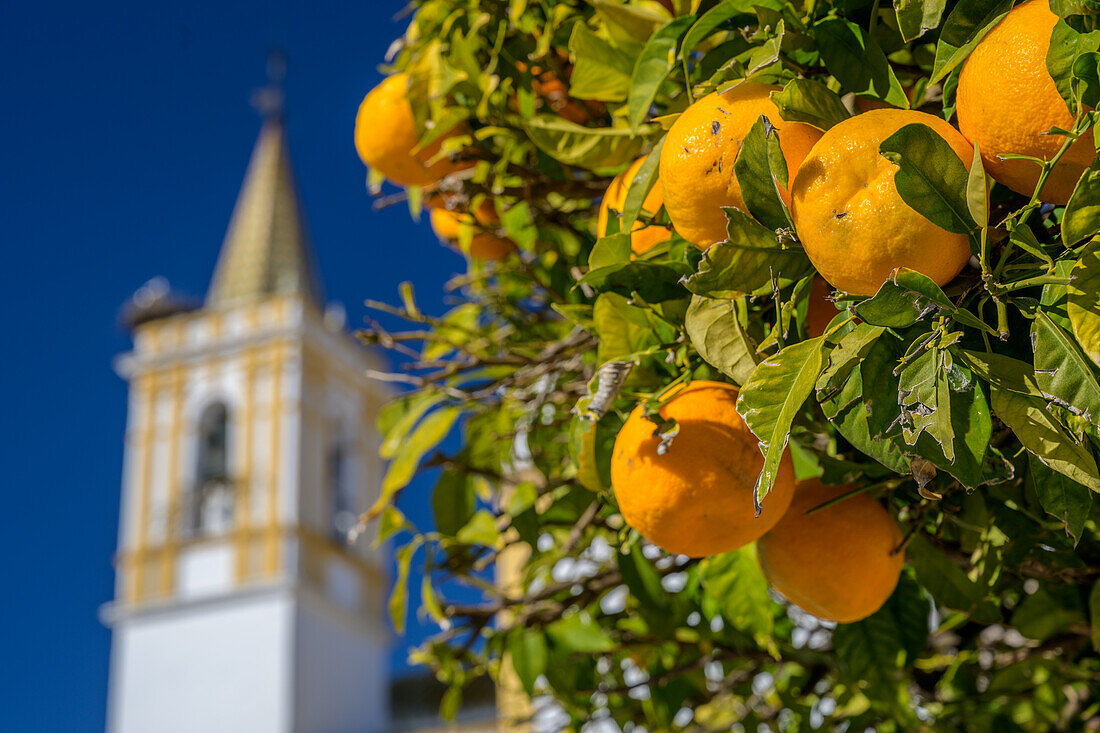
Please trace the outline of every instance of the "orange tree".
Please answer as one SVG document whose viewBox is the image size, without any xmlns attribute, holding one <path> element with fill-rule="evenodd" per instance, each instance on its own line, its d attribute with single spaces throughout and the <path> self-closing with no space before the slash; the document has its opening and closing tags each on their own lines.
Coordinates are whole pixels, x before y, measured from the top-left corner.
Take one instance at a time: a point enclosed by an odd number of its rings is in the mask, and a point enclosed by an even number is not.
<svg viewBox="0 0 1100 733">
<path fill-rule="evenodd" d="M 454 714 L 464 685 L 477 676 L 515 677 L 529 695 L 553 698 L 576 727 L 606 717 L 627 729 L 793 729 L 842 725 L 852 730 L 1095 730 L 1100 723 L 1100 534 L 1093 506 L 1100 438 L 1100 182 L 1094 109 L 1100 101 L 1100 42 L 1095 3 L 1081 0 L 896 0 L 893 6 L 874 0 L 419 0 L 386 61 L 394 76 L 360 108 L 355 139 L 377 193 L 386 174 L 409 186 L 388 199 L 455 214 L 439 235 L 468 255 L 469 268 L 450 284 L 455 307 L 443 314 L 423 313 L 406 285 L 397 306 L 374 305 L 409 322 L 399 330 L 372 324 L 362 338 L 402 354 L 403 369 L 381 377 L 413 386 L 380 415 L 386 471 L 379 500 L 365 515 L 381 541 L 401 536 L 391 610 L 399 629 L 412 605 L 441 628 L 414 656 L 450 685 L 442 713 Z M 433 527 L 413 527 L 394 502 L 418 470 L 437 470 Z M 460 604 L 447 595 L 459 583 L 479 589 L 481 601 Z M 425 569 L 421 588 L 407 587 L 412 562 Z M 439 443 L 460 432 L 459 449 L 444 453 Z"/>
</svg>

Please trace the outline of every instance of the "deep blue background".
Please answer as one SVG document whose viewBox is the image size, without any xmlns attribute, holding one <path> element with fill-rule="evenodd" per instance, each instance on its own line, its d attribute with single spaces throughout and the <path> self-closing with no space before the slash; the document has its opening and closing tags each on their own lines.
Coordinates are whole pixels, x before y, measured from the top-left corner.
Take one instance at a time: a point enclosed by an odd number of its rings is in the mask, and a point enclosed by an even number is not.
<svg viewBox="0 0 1100 733">
<path fill-rule="evenodd" d="M 110 635 L 97 619 L 97 607 L 111 599 L 126 393 L 110 362 L 130 344 L 117 322 L 117 309 L 147 278 L 164 274 L 181 292 L 204 294 L 260 122 L 246 100 L 263 83 L 265 54 L 275 45 L 288 53 L 288 132 L 300 189 L 329 298 L 346 304 L 352 326 L 361 322 L 364 297 L 394 301 L 399 280 L 413 280 L 424 308 L 439 312 L 443 282 L 465 264 L 437 243 L 425 224 L 413 224 L 403 206 L 373 212 L 352 143 L 353 117 L 363 93 L 381 79 L 377 68 L 388 45 L 404 29 L 398 0 L 366 0 L 356 3 L 75 3 L 7 3 L 0 29 L 0 271 L 3 298 L 2 425 L 3 502 L 0 517 L 0 731 L 96 731 L 103 730 Z M 413 516 L 422 519 L 427 487 L 420 483 L 402 503 Z"/>
</svg>

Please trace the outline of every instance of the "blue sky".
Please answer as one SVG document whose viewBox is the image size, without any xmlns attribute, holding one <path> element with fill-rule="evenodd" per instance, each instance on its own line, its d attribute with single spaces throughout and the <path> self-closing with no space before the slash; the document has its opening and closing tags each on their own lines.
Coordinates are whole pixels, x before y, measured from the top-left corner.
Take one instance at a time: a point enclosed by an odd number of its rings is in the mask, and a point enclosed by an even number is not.
<svg viewBox="0 0 1100 733">
<path fill-rule="evenodd" d="M 183 293 L 204 294 L 260 121 L 247 102 L 251 90 L 263 84 L 265 53 L 276 44 L 288 53 L 288 130 L 297 176 L 329 298 L 346 304 L 351 324 L 361 323 L 364 297 L 394 301 L 399 280 L 413 280 L 424 308 L 440 311 L 442 283 L 465 264 L 437 243 L 425 224 L 413 224 L 403 206 L 373 212 L 352 142 L 353 117 L 363 93 L 380 79 L 377 67 L 389 42 L 404 29 L 393 17 L 403 5 L 389 0 L 348 3 L 74 3 L 8 3 L 0 29 L 0 150 L 0 225 L 5 342 L 0 368 L 3 390 L 3 510 L 0 514 L 0 629 L 0 731 L 98 731 L 103 729 L 110 634 L 97 621 L 97 608 L 111 598 L 125 403 L 124 383 L 113 373 L 110 362 L 130 344 L 116 320 L 118 307 L 151 276 L 164 275 Z M 423 507 L 429 487 L 419 484 L 405 504 Z"/>
</svg>

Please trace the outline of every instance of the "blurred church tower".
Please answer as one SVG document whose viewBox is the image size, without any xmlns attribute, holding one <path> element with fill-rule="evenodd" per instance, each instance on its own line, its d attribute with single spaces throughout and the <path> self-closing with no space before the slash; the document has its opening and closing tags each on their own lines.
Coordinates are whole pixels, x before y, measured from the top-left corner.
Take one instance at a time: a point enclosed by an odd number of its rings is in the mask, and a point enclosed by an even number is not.
<svg viewBox="0 0 1100 733">
<path fill-rule="evenodd" d="M 349 548 L 344 539 L 356 516 L 376 498 L 381 470 L 373 427 L 377 410 L 388 396 L 383 387 L 361 376 L 374 360 L 343 328 L 343 315 L 325 305 L 293 178 L 279 104 L 270 105 L 249 163 L 204 305 L 196 310 L 178 302 L 157 280 L 138 292 L 128 311 L 135 347 L 118 359 L 117 370 L 130 383 L 115 600 L 103 612 L 113 630 L 108 733 L 277 733 L 295 731 L 383 731 L 389 728 L 388 632 L 382 611 L 387 592 L 386 557 L 363 542 Z"/>
</svg>

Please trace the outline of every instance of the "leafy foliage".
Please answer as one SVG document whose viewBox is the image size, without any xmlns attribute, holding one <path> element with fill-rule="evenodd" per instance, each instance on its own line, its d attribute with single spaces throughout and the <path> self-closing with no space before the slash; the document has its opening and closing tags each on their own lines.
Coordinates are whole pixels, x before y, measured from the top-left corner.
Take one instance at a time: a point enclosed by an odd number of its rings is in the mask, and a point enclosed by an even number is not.
<svg viewBox="0 0 1100 733">
<path fill-rule="evenodd" d="M 377 517 L 380 541 L 408 528 L 390 608 L 399 627 L 407 614 L 409 564 L 425 563 L 419 610 L 441 623 L 439 634 L 414 655 L 452 687 L 445 712 L 453 713 L 464 685 L 480 674 L 513 681 L 529 695 L 552 697 L 576 729 L 597 717 L 650 730 L 798 729 L 827 726 L 850 730 L 1087 730 L 1100 724 L 1100 529 L 1092 493 L 1100 490 L 1100 246 L 1098 165 L 1086 171 L 1067 207 L 1046 206 L 988 182 L 978 159 L 962 162 L 928 126 L 904 127 L 880 145 L 904 202 L 936 225 L 972 237 L 973 264 L 943 289 L 916 271 L 898 270 L 873 297 L 833 294 L 839 311 L 823 335 L 806 330 L 812 272 L 780 193 L 788 183 L 777 127 L 792 120 L 829 128 L 873 101 L 952 118 L 954 86 L 967 55 L 1012 4 L 1001 0 L 794 3 L 787 0 L 414 0 L 412 18 L 389 63 L 413 78 L 414 110 L 428 140 L 452 130 L 440 153 L 472 163 L 431 190 L 407 192 L 411 204 L 439 194 L 469 209 L 488 197 L 520 253 L 498 263 L 474 263 L 450 284 L 457 305 L 441 317 L 422 313 L 406 288 L 401 306 L 372 305 L 410 323 L 402 332 L 371 324 L 362 337 L 402 355 L 403 370 L 380 377 L 415 387 L 381 413 L 384 492 L 366 518 Z M 609 466 L 616 431 L 636 405 L 653 413 L 664 389 L 697 378 L 743 384 L 738 405 L 767 459 L 757 490 L 766 495 L 784 449 L 794 457 L 797 473 L 869 491 L 889 508 L 905 532 L 906 573 L 888 604 L 866 620 L 834 628 L 769 594 L 752 548 L 699 561 L 664 554 L 624 525 L 611 492 Z M 656 180 L 664 129 L 694 98 L 748 79 L 772 84 L 781 119 L 759 119 L 746 138 L 735 171 L 749 210 L 727 209 L 729 239 L 701 253 L 677 235 L 637 256 L 625 232 L 595 237 L 595 207 L 611 178 L 643 153 L 652 153 L 628 191 L 622 225 L 667 225 L 665 212 L 642 212 L 642 202 Z M 1098 86 L 1094 3 L 1060 2 L 1048 69 L 1077 121 L 1066 138 L 1091 137 Z M 412 528 L 393 503 L 418 470 L 442 469 L 432 500 L 434 528 Z M 482 601 L 464 605 L 447 597 L 456 582 L 479 590 Z M 454 431 L 462 440 L 451 455 L 438 447 Z M 676 424 L 660 424 L 661 435 L 675 441 Z"/>
</svg>

